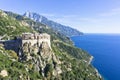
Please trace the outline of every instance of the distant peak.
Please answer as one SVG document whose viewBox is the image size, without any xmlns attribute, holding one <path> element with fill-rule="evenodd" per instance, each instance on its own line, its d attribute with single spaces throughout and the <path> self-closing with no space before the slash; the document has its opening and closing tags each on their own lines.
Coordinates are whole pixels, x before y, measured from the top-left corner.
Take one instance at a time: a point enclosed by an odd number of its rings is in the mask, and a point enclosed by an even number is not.
<svg viewBox="0 0 120 80">
<path fill-rule="evenodd" d="M 42 21 L 42 18 L 46 18 L 45 17 L 39 14 L 34 12 L 28 12 L 30 11 L 26 12 L 22 15 L 27 17 L 30 18 L 35 21 L 40 22 Z"/>
</svg>

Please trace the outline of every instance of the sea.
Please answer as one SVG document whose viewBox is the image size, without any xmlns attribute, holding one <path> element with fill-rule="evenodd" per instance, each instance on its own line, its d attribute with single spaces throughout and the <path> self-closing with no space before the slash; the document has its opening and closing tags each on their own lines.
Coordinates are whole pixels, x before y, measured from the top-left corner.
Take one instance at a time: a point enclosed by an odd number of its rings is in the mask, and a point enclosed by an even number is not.
<svg viewBox="0 0 120 80">
<path fill-rule="evenodd" d="M 71 37 L 72 42 L 73 41 L 75 46 L 79 48 L 81 48 L 85 50 L 94 57 L 94 58 L 91 64 L 97 69 L 102 76 L 103 78 L 104 76 L 104 80 L 120 80 L 120 34 L 86 34 L 79 36 L 75 36 Z"/>
</svg>

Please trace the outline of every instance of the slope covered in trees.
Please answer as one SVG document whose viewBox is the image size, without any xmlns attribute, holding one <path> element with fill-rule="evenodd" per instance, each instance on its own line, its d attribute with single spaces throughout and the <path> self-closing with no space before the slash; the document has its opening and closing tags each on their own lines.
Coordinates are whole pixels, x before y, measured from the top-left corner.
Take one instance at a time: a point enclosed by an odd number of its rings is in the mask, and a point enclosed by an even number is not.
<svg viewBox="0 0 120 80">
<path fill-rule="evenodd" d="M 15 14 L 11 12 L 7 12 L 7 14 L 2 11 L 0 12 L 1 16 L 0 20 L 0 27 L 1 25 L 0 31 L 3 31 L 0 33 L 2 37 L 5 33 L 8 37 L 12 39 L 15 36 L 19 36 L 24 32 L 32 32 L 45 33 L 49 33 L 47 34 L 51 35 L 51 45 L 52 51 L 60 62 L 62 62 L 57 66 L 61 68 L 62 72 L 61 74 L 56 74 L 56 76 L 52 74 L 54 70 L 55 69 L 53 65 L 49 64 L 47 64 L 47 66 L 44 73 L 45 73 L 45 76 L 42 75 L 40 71 L 36 71 L 34 68 L 35 66 L 30 63 L 36 64 L 35 62 L 31 60 L 29 61 L 21 61 L 20 62 L 19 57 L 14 51 L 10 50 L 5 50 L 1 45 L 0 48 L 0 79 L 7 80 L 5 79 L 12 80 L 20 79 L 27 80 L 47 80 L 45 79 L 50 80 L 102 80 L 98 74 L 95 69 L 89 62 L 91 56 L 85 51 L 81 49 L 76 48 L 72 43 L 72 42 L 69 38 L 62 34 L 54 30 L 50 27 L 41 23 L 37 22 L 34 21 L 17 14 Z M 1 74 L 2 70 L 6 70 L 7 74 L 5 77 Z M 37 60 L 38 56 L 34 55 L 30 55 L 35 59 L 33 60 Z M 46 52 L 46 49 L 40 50 Z M 46 62 L 46 63 L 50 63 L 52 62 L 50 59 L 50 62 Z M 56 64 L 54 61 L 52 64 Z M 15 26 L 11 28 L 10 26 Z M 22 22 L 22 26 L 21 24 Z M 3 15 L 4 14 L 4 17 Z M 6 27 L 7 26 L 9 27 Z"/>
</svg>

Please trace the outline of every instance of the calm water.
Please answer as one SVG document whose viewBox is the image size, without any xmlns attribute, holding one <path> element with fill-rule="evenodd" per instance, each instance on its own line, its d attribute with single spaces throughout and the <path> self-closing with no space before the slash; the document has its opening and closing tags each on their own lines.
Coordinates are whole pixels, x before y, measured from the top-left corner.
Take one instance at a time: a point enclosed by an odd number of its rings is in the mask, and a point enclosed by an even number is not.
<svg viewBox="0 0 120 80">
<path fill-rule="evenodd" d="M 75 45 L 76 46 L 81 48 L 87 51 L 92 55 L 94 56 L 94 59 L 92 63 L 104 77 L 105 78 L 107 78 L 104 80 L 120 80 L 120 35 L 117 35 L 113 34 L 115 35 L 109 34 L 110 35 L 106 34 L 107 35 L 103 34 L 85 34 L 87 35 L 79 36 L 71 37 L 71 38 L 73 41 Z"/>
</svg>

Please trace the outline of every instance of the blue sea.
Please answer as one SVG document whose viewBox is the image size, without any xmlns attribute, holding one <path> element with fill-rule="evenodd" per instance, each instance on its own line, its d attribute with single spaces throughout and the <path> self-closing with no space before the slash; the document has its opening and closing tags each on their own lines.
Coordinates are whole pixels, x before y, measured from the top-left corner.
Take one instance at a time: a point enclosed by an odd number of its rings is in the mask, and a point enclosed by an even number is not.
<svg viewBox="0 0 120 80">
<path fill-rule="evenodd" d="M 94 66 L 94 67 L 98 69 L 99 73 L 103 76 L 105 80 L 120 80 L 120 34 L 85 34 L 81 36 L 77 36 L 71 37 L 71 38 L 75 45 L 76 46 L 85 50 L 90 54 L 93 56 L 94 56 L 94 58 L 92 62 L 92 63 Z"/>
</svg>

